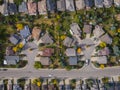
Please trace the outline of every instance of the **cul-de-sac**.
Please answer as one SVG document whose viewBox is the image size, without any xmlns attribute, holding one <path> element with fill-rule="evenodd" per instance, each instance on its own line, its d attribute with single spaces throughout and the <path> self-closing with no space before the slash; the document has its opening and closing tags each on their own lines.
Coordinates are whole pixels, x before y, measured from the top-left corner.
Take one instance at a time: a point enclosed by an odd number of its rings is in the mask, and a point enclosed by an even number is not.
<svg viewBox="0 0 120 90">
<path fill-rule="evenodd" d="M 120 90 L 120 0 L 0 0 L 0 90 Z"/>
</svg>

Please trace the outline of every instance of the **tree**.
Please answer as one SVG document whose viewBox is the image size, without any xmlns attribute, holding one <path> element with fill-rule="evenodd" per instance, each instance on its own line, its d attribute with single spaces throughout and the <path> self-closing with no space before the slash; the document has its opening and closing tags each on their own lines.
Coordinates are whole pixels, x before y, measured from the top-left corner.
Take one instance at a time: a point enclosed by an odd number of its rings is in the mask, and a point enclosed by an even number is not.
<svg viewBox="0 0 120 90">
<path fill-rule="evenodd" d="M 2 5 L 4 1 L 5 0 L 0 0 L 0 5 Z"/>
<path fill-rule="evenodd" d="M 35 68 L 37 69 L 42 68 L 42 64 L 38 61 L 36 61 L 34 65 Z"/>
<path fill-rule="evenodd" d="M 14 3 L 18 6 L 24 1 L 22 0 L 14 0 Z"/>
</svg>

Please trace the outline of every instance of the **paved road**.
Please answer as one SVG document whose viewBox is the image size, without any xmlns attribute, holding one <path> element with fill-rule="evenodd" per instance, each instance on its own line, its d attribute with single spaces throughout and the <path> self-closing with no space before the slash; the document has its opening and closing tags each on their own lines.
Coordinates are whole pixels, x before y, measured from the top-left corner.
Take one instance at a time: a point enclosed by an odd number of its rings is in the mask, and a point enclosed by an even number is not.
<svg viewBox="0 0 120 90">
<path fill-rule="evenodd" d="M 13 78 L 28 77 L 32 78 L 33 77 L 48 77 L 49 73 L 50 75 L 51 73 L 52 77 L 61 77 L 59 78 L 63 77 L 76 78 L 82 78 L 97 77 L 111 76 L 116 75 L 120 75 L 120 67 L 107 68 L 103 70 L 101 69 L 97 69 L 92 66 L 92 64 L 88 65 L 89 66 L 84 66 L 83 68 L 79 70 L 75 70 L 67 71 L 63 69 L 58 69 L 54 70 L 50 69 L 52 70 L 47 69 L 35 70 L 33 67 L 34 61 L 34 57 L 37 55 L 38 49 L 34 49 L 34 50 L 30 52 L 30 51 L 26 49 L 26 50 L 22 52 L 25 53 L 29 56 L 28 57 L 29 63 L 28 64 L 25 68 L 19 69 L 15 68 L 17 69 L 10 69 L 6 71 L 0 71 L 0 78 Z M 35 45 L 31 43 L 30 42 L 28 46 L 35 48 L 36 48 L 36 45 Z"/>
</svg>

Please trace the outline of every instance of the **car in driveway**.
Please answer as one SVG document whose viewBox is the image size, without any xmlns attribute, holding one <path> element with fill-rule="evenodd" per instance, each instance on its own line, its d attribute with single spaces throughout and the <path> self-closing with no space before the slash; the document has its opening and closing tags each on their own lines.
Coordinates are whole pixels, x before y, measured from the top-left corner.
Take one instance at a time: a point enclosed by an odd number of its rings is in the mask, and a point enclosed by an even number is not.
<svg viewBox="0 0 120 90">
<path fill-rule="evenodd" d="M 85 62 L 86 67 L 88 64 L 89 66 L 90 60 L 90 59 L 86 59 Z"/>
</svg>

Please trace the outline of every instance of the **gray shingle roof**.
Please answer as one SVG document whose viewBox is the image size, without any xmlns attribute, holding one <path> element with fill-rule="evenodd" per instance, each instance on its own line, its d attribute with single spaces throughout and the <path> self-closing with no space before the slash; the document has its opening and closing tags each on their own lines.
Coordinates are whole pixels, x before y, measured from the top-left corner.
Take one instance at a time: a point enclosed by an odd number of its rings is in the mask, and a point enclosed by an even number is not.
<svg viewBox="0 0 120 90">
<path fill-rule="evenodd" d="M 18 61 L 19 63 L 19 56 L 5 56 L 5 59 L 7 63 L 7 65 L 16 65 L 17 63 Z"/>
<path fill-rule="evenodd" d="M 90 25 L 85 24 L 83 28 L 83 30 L 85 33 L 89 33 L 90 35 L 92 28 L 92 26 Z"/>
<path fill-rule="evenodd" d="M 69 57 L 69 65 L 77 65 L 77 57 Z"/>
<path fill-rule="evenodd" d="M 22 2 L 19 6 L 19 12 L 23 12 L 28 13 L 27 4 L 26 2 Z"/>
<path fill-rule="evenodd" d="M 57 10 L 60 11 L 65 11 L 65 0 L 58 0 L 57 3 Z"/>
<path fill-rule="evenodd" d="M 9 3 L 8 7 L 9 13 L 9 14 L 13 14 L 17 13 L 17 8 L 16 4 L 12 3 Z"/>
<path fill-rule="evenodd" d="M 113 0 L 104 0 L 104 6 L 107 8 L 111 7 L 113 2 Z"/>
<path fill-rule="evenodd" d="M 93 1 L 89 0 L 85 0 L 85 6 L 88 7 L 92 7 L 93 5 Z"/>
<path fill-rule="evenodd" d="M 67 50 L 66 48 L 65 54 L 68 56 L 76 56 L 76 50 L 73 48 L 68 48 Z"/>
<path fill-rule="evenodd" d="M 15 35 L 12 35 L 9 39 L 11 43 L 15 44 L 15 45 L 19 43 L 21 39 L 20 38 L 17 34 L 13 34 Z"/>
<path fill-rule="evenodd" d="M 68 37 L 67 36 L 63 42 L 64 46 L 70 47 L 73 41 L 73 39 Z"/>
<path fill-rule="evenodd" d="M 107 34 L 103 35 L 101 38 L 100 36 L 100 40 L 108 44 L 111 44 L 112 42 L 112 38 Z"/>
<path fill-rule="evenodd" d="M 46 0 L 47 6 L 48 11 L 53 12 L 54 12 L 56 8 L 55 1 L 56 0 Z"/>
<path fill-rule="evenodd" d="M 24 38 L 26 38 L 31 34 L 30 31 L 29 27 L 27 26 L 28 25 L 24 26 L 24 29 L 20 31 L 20 35 Z"/>
<path fill-rule="evenodd" d="M 49 57 L 40 57 L 40 61 L 42 65 L 50 65 L 50 61 Z"/>
<path fill-rule="evenodd" d="M 69 11 L 75 11 L 75 8 L 73 0 L 65 0 L 66 4 L 66 10 Z"/>
<path fill-rule="evenodd" d="M 105 0 L 95 0 L 95 6 L 99 8 L 103 7 L 103 1 Z"/>
</svg>

